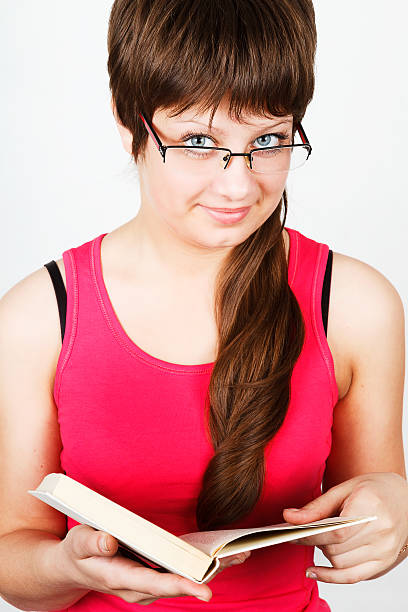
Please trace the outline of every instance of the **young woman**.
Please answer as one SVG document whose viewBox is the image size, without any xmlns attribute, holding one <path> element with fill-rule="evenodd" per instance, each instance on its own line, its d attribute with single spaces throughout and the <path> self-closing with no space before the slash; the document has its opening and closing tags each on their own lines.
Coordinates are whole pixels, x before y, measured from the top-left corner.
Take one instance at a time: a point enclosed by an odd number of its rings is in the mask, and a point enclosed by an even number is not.
<svg viewBox="0 0 408 612">
<path fill-rule="evenodd" d="M 206 607 L 195 598 L 210 599 L 214 611 L 330 610 L 307 571 L 313 569 L 319 581 L 353 583 L 383 575 L 407 556 L 408 496 L 401 428 L 404 361 L 404 319 L 402 302 L 394 286 L 375 269 L 285 226 L 287 175 L 308 161 L 312 147 L 301 123 L 313 94 L 316 33 L 312 0 L 230 0 L 203 2 L 191 0 L 116 0 L 112 7 L 108 38 L 112 108 L 124 147 L 136 163 L 140 181 L 141 207 L 134 220 L 64 252 L 62 258 L 39 269 L 12 288 L 0 301 L 0 510 L 0 593 L 5 600 L 22 609 L 96 611 L 133 609 L 135 603 L 159 610 L 192 610 Z M 378 515 L 377 521 L 255 551 L 242 563 L 226 569 L 235 556 L 226 560 L 209 587 L 169 573 L 161 573 L 120 555 L 116 538 L 79 524 L 27 494 L 50 472 L 63 472 L 176 535 L 201 530 L 262 526 L 285 521 L 299 524 L 334 516 Z M 320 548 L 334 567 L 313 568 L 314 546 Z"/>
</svg>

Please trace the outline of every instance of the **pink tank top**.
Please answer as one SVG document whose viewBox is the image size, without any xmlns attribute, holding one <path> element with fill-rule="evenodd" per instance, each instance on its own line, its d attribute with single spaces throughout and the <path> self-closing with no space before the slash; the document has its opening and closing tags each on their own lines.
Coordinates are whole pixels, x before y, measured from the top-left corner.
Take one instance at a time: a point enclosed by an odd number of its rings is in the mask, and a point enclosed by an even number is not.
<svg viewBox="0 0 408 612">
<path fill-rule="evenodd" d="M 213 364 L 183 365 L 166 362 L 146 353 L 129 337 L 116 316 L 104 283 L 101 266 L 101 247 L 102 236 L 63 253 L 66 274 L 67 302 L 66 330 L 56 372 L 54 391 L 62 440 L 61 465 L 66 474 L 175 535 L 197 531 L 195 508 L 202 478 L 213 451 L 204 420 L 204 405 Z M 303 313 L 306 329 L 305 344 L 293 371 L 291 382 L 291 400 L 283 425 L 265 449 L 266 475 L 262 494 L 249 516 L 234 524 L 234 528 L 257 527 L 283 522 L 282 509 L 289 507 L 300 507 L 320 495 L 325 463 L 330 451 L 333 408 L 338 398 L 333 359 L 326 339 L 321 312 L 321 294 L 329 247 L 306 237 L 296 230 L 287 228 L 290 238 L 288 280 Z M 317 581 L 305 577 L 305 570 L 313 564 L 314 547 L 285 544 L 254 550 L 244 564 L 226 569 L 208 583 L 214 595 L 209 604 L 192 597 L 160 598 L 148 608 L 160 611 L 191 611 L 212 609 L 216 612 L 243 611 L 260 612 L 330 611 L 328 604 L 319 597 Z M 135 605 L 105 593 L 91 591 L 69 609 L 81 612 L 99 612 L 135 609 Z M 68 517 L 68 530 L 79 523 Z"/>
</svg>

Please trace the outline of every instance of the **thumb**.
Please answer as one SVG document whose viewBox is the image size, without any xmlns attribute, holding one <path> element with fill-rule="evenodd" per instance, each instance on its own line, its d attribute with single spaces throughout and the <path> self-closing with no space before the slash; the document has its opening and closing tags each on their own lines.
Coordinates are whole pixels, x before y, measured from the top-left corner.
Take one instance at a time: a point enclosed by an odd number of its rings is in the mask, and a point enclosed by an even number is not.
<svg viewBox="0 0 408 612">
<path fill-rule="evenodd" d="M 299 509 L 289 508 L 283 510 L 284 519 L 293 524 L 299 524 L 311 522 L 339 515 L 343 504 L 352 491 L 353 486 L 350 481 L 346 481 L 330 489 L 323 494 L 309 502 Z"/>
<path fill-rule="evenodd" d="M 102 553 L 105 556 L 112 556 L 117 553 L 118 547 L 118 541 L 114 537 L 107 533 L 103 532 L 98 532 L 97 539 L 98 545 L 99 551 L 98 549 L 98 554 Z"/>
<path fill-rule="evenodd" d="M 112 556 L 117 552 L 118 544 L 117 540 L 109 534 L 98 530 L 85 524 L 79 524 L 69 529 L 63 541 L 63 548 L 67 551 L 68 555 L 77 559 L 84 559 L 93 556 Z M 102 544 L 107 537 L 107 550 Z"/>
</svg>

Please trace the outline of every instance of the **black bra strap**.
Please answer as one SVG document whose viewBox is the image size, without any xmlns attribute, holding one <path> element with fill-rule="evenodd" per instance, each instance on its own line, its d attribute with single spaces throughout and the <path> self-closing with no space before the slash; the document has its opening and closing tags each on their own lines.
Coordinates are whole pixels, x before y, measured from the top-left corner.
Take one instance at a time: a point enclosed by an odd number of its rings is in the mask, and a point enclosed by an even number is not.
<svg viewBox="0 0 408 612">
<path fill-rule="evenodd" d="M 321 300 L 321 307 L 323 323 L 326 336 L 327 338 L 327 326 L 329 306 L 330 296 L 330 292 L 332 269 L 332 261 L 333 255 L 332 250 L 329 250 L 326 267 L 323 284 Z"/>
<path fill-rule="evenodd" d="M 65 286 L 58 266 L 54 260 L 53 260 L 45 265 L 51 277 L 57 300 L 59 312 L 61 332 L 61 337 L 63 342 L 65 331 L 67 304 L 67 298 Z M 326 336 L 327 336 L 327 326 L 329 306 L 332 269 L 332 250 L 329 250 L 324 278 L 321 299 L 321 307 L 323 324 Z"/>
<path fill-rule="evenodd" d="M 65 330 L 67 307 L 67 296 L 65 287 L 61 273 L 57 264 L 54 260 L 52 260 L 45 265 L 50 275 L 54 288 L 56 296 L 58 306 L 60 322 L 61 331 L 61 335 L 62 343 L 64 338 Z"/>
</svg>

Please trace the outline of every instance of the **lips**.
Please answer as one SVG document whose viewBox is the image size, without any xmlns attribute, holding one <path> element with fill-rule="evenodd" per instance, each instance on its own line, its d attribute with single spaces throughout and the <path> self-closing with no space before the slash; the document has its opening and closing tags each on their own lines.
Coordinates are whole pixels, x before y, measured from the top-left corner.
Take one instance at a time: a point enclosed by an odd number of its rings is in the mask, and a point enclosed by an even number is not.
<svg viewBox="0 0 408 612">
<path fill-rule="evenodd" d="M 245 211 L 250 207 L 234 208 L 220 208 L 204 207 L 212 210 L 213 210 L 217 212 L 232 213 L 236 213 Z"/>
<path fill-rule="evenodd" d="M 207 213 L 209 215 L 215 220 L 225 225 L 230 225 L 238 222 L 245 218 L 250 211 L 250 207 L 241 208 L 237 209 L 217 209 L 200 205 Z"/>
</svg>

